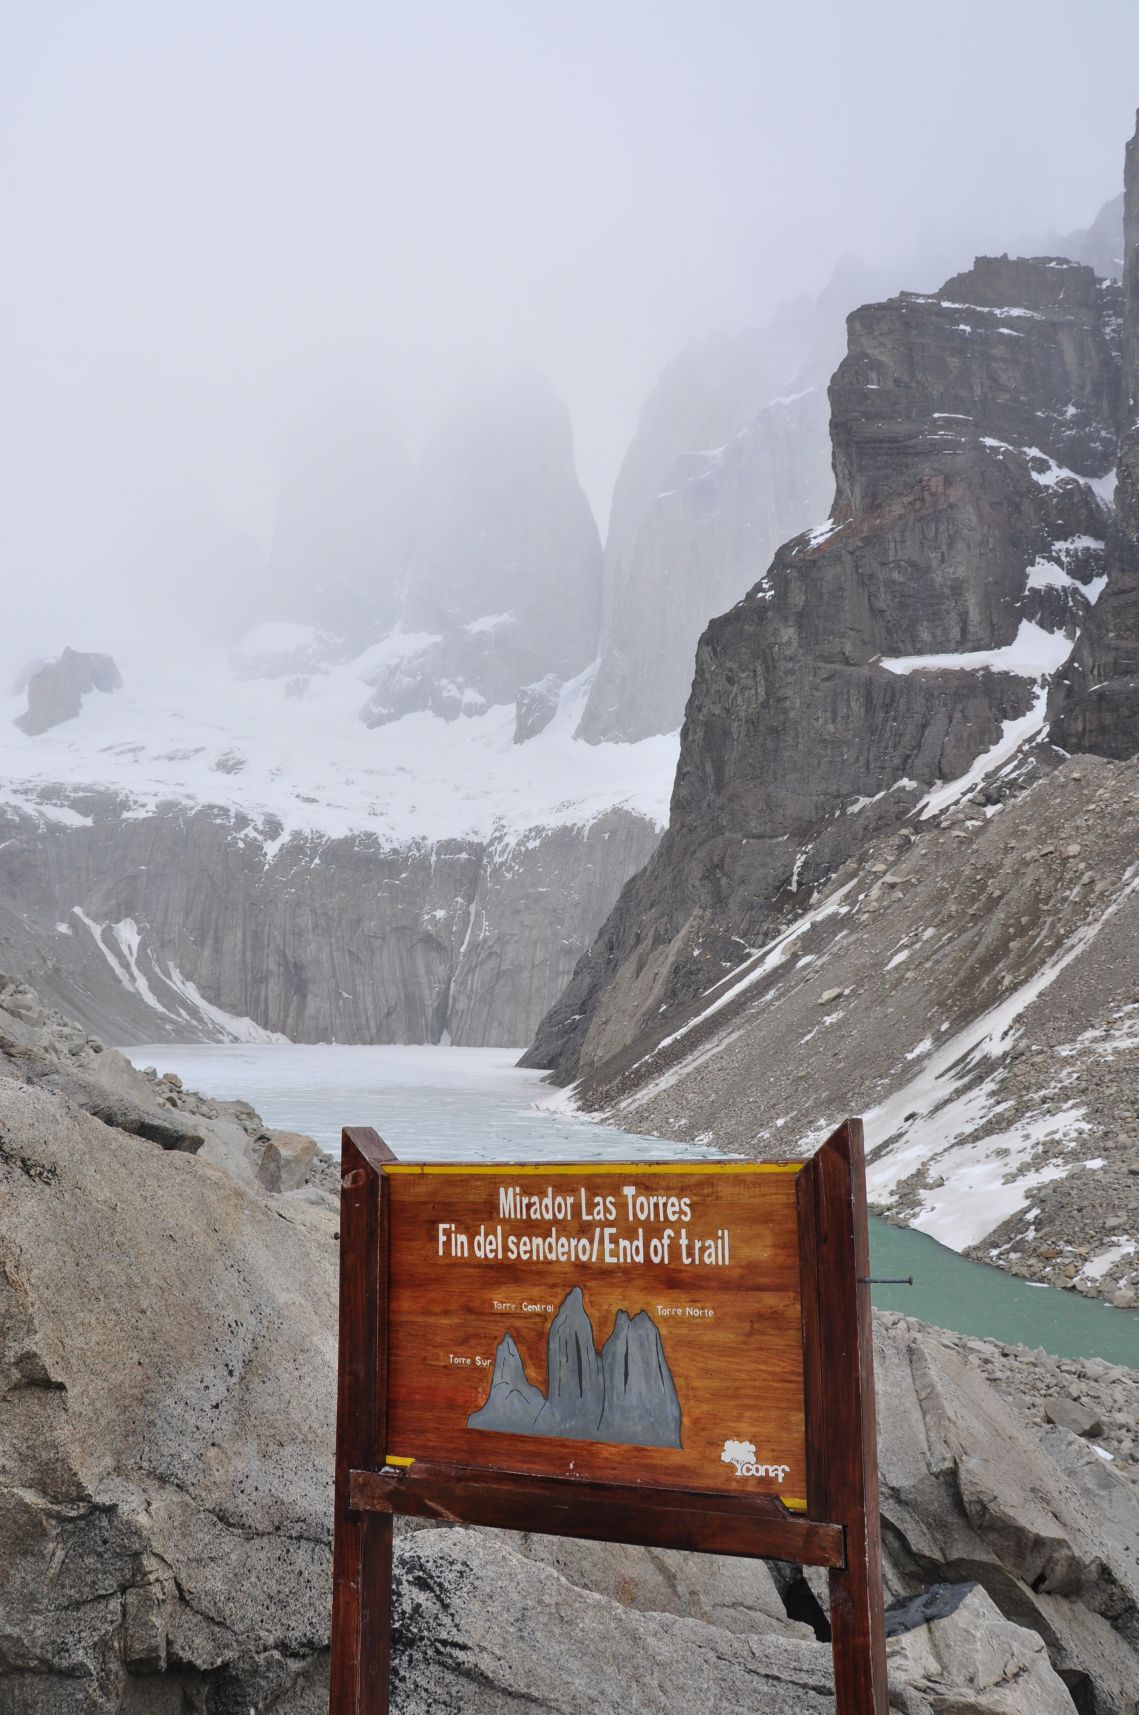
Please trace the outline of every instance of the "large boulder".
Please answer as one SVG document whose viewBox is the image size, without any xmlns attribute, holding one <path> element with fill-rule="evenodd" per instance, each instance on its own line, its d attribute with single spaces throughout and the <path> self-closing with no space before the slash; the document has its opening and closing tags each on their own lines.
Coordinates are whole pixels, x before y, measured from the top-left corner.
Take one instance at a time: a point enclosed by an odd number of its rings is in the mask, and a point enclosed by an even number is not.
<svg viewBox="0 0 1139 1715">
<path fill-rule="evenodd" d="M 28 736 L 36 736 L 79 715 L 85 695 L 96 690 L 107 693 L 121 688 L 122 680 L 115 662 L 109 655 L 79 652 L 67 647 L 58 658 L 42 667 L 31 676 L 27 685 L 28 708 L 15 722 Z"/>
<path fill-rule="evenodd" d="M 418 1531 L 398 1544 L 395 1589 L 394 1709 L 401 1715 L 437 1715 L 442 1710 L 474 1715 L 610 1715 L 619 1708 L 642 1715 L 833 1715 L 830 1651 L 812 1638 L 787 1638 L 760 1625 L 743 1635 L 667 1611 L 645 1612 L 568 1580 L 550 1562 L 536 1561 L 481 1533 Z"/>
<path fill-rule="evenodd" d="M 1095 1715 L 1135 1715 L 1139 1705 L 1139 1497 L 1130 1483 L 1107 1468 L 1078 1438 L 1065 1431 L 1034 1432 L 1021 1414 L 989 1385 L 963 1342 L 898 1317 L 878 1319 L 876 1341 L 882 1524 L 888 1578 L 896 1592 L 915 1591 L 940 1580 L 980 1583 L 1005 1617 L 1042 1637 L 1058 1674 Z"/>
<path fill-rule="evenodd" d="M 891 1691 L 904 1715 L 1022 1715 L 1072 1715 L 1076 1707 L 1066 1686 L 1052 1668 L 1044 1644 L 1038 1634 L 1007 1621 L 979 1586 L 944 1586 L 917 1600 L 905 1613 L 891 1616 L 898 1628 L 888 1647 Z"/>
<path fill-rule="evenodd" d="M 336 1244 L 277 1199 L 260 1198 L 210 1163 L 119 1131 L 41 1087 L 0 1079 L 0 1541 L 0 1708 L 24 1715 L 96 1715 L 123 1710 L 319 1709 L 328 1631 L 336 1345 Z"/>
</svg>

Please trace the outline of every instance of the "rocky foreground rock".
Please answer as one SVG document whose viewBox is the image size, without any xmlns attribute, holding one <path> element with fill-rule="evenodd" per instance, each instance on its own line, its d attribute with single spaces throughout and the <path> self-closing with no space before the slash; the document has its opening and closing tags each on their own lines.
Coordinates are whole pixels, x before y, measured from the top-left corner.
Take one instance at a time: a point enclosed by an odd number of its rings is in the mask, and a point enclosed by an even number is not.
<svg viewBox="0 0 1139 1715">
<path fill-rule="evenodd" d="M 327 1701 L 337 1254 L 335 1205 L 326 1158 L 314 1156 L 308 1180 L 295 1191 L 268 1192 L 258 1171 L 273 1142 L 272 1173 L 306 1152 L 266 1134 L 247 1105 L 210 1103 L 165 1078 L 143 1076 L 10 981 L 0 994 L 0 1712 L 14 1715 L 318 1715 Z M 947 1335 L 899 1318 L 879 1318 L 877 1341 L 892 1706 L 897 1715 L 1135 1715 L 1139 1676 L 1139 1499 L 1134 1449 L 1110 1427 L 1098 1444 L 1046 1420 L 1047 1400 L 1063 1396 L 1096 1412 L 1139 1414 L 1139 1375 L 1123 1370 L 1057 1375 L 1032 1354 Z M 793 1568 L 538 1538 L 431 1528 L 400 1534 L 395 1595 L 395 1708 L 404 1714 L 639 1711 L 827 1715 L 833 1707 L 821 1580 Z"/>
</svg>

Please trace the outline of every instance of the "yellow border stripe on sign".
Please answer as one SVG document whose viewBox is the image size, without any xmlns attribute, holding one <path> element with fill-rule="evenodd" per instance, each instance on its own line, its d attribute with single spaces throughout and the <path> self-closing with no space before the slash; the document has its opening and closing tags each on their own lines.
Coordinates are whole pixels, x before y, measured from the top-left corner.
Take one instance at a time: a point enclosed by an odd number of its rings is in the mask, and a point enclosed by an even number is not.
<svg viewBox="0 0 1139 1715">
<path fill-rule="evenodd" d="M 533 1176 L 574 1175 L 580 1177 L 611 1173 L 664 1174 L 744 1174 L 748 1173 L 794 1175 L 802 1171 L 806 1162 L 680 1162 L 555 1162 L 539 1164 L 496 1163 L 427 1163 L 397 1162 L 384 1164 L 384 1174 L 441 1174 Z"/>
<path fill-rule="evenodd" d="M 807 1512 L 807 1500 L 794 1497 L 772 1496 L 781 1501 L 784 1507 L 791 1511 L 800 1512 Z M 386 1467 L 397 1468 L 410 1468 L 416 1461 L 411 1457 L 393 1455 L 389 1453 L 385 1457 L 384 1463 Z M 727 1491 L 713 1491 L 717 1493 L 722 1493 Z"/>
</svg>

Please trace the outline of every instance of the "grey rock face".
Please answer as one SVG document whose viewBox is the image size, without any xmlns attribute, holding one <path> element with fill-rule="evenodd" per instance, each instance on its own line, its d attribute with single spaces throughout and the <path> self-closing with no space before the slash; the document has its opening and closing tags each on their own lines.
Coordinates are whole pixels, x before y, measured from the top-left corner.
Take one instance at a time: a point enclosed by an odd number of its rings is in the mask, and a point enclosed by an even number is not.
<svg viewBox="0 0 1139 1715">
<path fill-rule="evenodd" d="M 516 744 L 523 743 L 545 729 L 557 710 L 560 684 L 554 675 L 548 675 L 535 684 L 522 687 L 517 694 L 514 740 Z"/>
<path fill-rule="evenodd" d="M 1127 1546 L 1139 1524 L 1137 1497 L 1126 1480 L 1115 1478 L 1110 1495 L 1098 1495 L 1071 1460 L 1048 1453 L 1011 1406 L 990 1389 L 957 1339 L 927 1334 L 901 1318 L 885 1318 L 876 1327 L 876 1367 L 880 1408 L 879 1447 L 884 1543 L 892 1579 L 908 1590 L 945 1574 L 978 1582 L 1005 1617 L 1043 1637 L 1054 1670 L 1066 1684 L 1079 1689 L 1084 1706 L 1115 1715 L 1134 1715 L 1139 1679 L 1139 1573 Z"/>
<path fill-rule="evenodd" d="M 547 1402 L 543 1391 L 529 1382 L 513 1337 L 507 1333 L 497 1347 L 489 1394 L 485 1405 L 468 1418 L 468 1427 L 512 1433 L 532 1432 L 535 1421 Z"/>
<path fill-rule="evenodd" d="M 842 350 L 842 318 L 848 305 L 832 292 L 816 305 L 790 306 L 768 328 L 693 345 L 669 367 L 643 409 L 638 430 L 617 478 L 605 551 L 605 587 L 600 664 L 578 732 L 591 742 L 635 739 L 679 727 L 688 693 L 696 644 L 708 618 L 740 597 L 761 576 L 780 541 L 824 515 L 831 493 L 826 427 L 825 383 Z"/>
<path fill-rule="evenodd" d="M 361 716 L 368 725 L 379 725 L 422 709 L 450 719 L 514 700 L 520 690 L 549 674 L 566 681 L 581 672 L 595 655 L 599 617 L 602 553 L 596 525 L 575 474 L 569 417 L 564 406 L 536 377 L 518 376 L 469 393 L 428 445 L 418 473 L 414 566 L 401 611 L 404 628 L 434 638 L 417 656 L 397 662 L 381 674 Z"/>
<path fill-rule="evenodd" d="M 214 1165 L 125 1134 L 20 1074 L 23 1063 L 0 1053 L 0 1471 L 0 1631 L 3 1635 L 0 1705 L 24 1715 L 100 1715 L 206 1707 L 317 1712 L 326 1689 L 336 1308 L 335 1215 L 320 1228 L 285 1200 L 244 1189 Z"/>
<path fill-rule="evenodd" d="M 680 726 L 690 686 L 697 642 L 710 617 L 740 598 L 762 575 L 782 539 L 824 516 L 830 498 L 831 478 L 826 452 L 827 402 L 823 376 L 766 405 L 722 447 L 680 457 L 648 512 L 624 563 L 612 598 L 600 665 L 579 731 L 586 739 L 633 741 Z"/>
<path fill-rule="evenodd" d="M 258 1167 L 258 1179 L 270 1192 L 284 1192 L 298 1189 L 304 1185 L 320 1151 L 314 1140 L 302 1134 L 279 1132 L 273 1135 L 267 1144 Z"/>
<path fill-rule="evenodd" d="M 392 850 L 367 837 L 288 841 L 270 857 L 264 849 L 274 832 L 205 808 L 131 820 L 111 795 L 89 794 L 77 801 L 93 824 L 76 827 L 0 811 L 0 960 L 27 971 L 43 994 L 104 1034 L 123 1042 L 222 1035 L 186 982 L 214 1006 L 300 1041 L 439 1042 L 445 1031 L 457 1045 L 523 1043 L 565 983 L 626 878 L 649 854 L 659 836 L 651 821 L 623 810 L 610 811 L 584 828 L 534 830 L 522 840 L 456 841 Z"/>
<path fill-rule="evenodd" d="M 1051 1665 L 1045 1644 L 1036 1632 L 1006 1620 L 981 1587 L 940 1587 L 956 1591 L 959 1598 L 948 1611 L 934 1612 L 926 1622 L 898 1633 L 889 1641 L 888 1661 L 891 1692 L 907 1715 L 951 1715 L 1011 1715 L 1031 1711 L 1044 1715 L 1073 1715 L 1076 1708 L 1067 1686 Z"/>
<path fill-rule="evenodd" d="M 611 1715 L 617 1705 L 648 1715 L 827 1715 L 834 1711 L 829 1649 L 808 1638 L 766 1634 L 761 1619 L 754 1635 L 741 1635 L 667 1612 L 642 1612 L 572 1583 L 550 1565 L 519 1554 L 507 1544 L 470 1531 L 421 1531 L 403 1539 L 398 1548 L 395 1590 L 397 1698 L 394 1705 L 403 1715 L 435 1715 L 438 1710 L 462 1710 L 465 1715 L 502 1715 L 525 1708 L 541 1715 Z"/>
<path fill-rule="evenodd" d="M 646 1311 L 641 1311 L 631 1318 L 622 1309 L 617 1315 L 613 1329 L 602 1350 L 604 1402 L 598 1433 L 599 1440 L 650 1446 L 682 1446 L 680 1406 L 658 1329 Z"/>
<path fill-rule="evenodd" d="M 585 1309 L 581 1289 L 574 1287 L 560 1307 L 550 1329 L 548 1349 L 547 1399 L 535 1423 L 535 1432 L 543 1435 L 596 1439 L 604 1403 L 604 1380 L 591 1322 Z"/>
<path fill-rule="evenodd" d="M 1049 1422 L 1081 1437 L 1092 1438 L 1103 1435 L 1104 1427 L 1102 1421 L 1096 1412 L 1064 1396 L 1059 1396 L 1045 1405 L 1045 1414 Z"/>
<path fill-rule="evenodd" d="M 109 655 L 78 652 L 67 647 L 57 660 L 42 667 L 31 676 L 27 686 L 28 708 L 14 723 L 32 737 L 79 715 L 84 695 L 96 690 L 107 693 L 121 688 L 122 680 L 114 661 Z"/>
<path fill-rule="evenodd" d="M 617 477 L 607 536 L 600 663 L 578 732 L 591 742 L 631 740 L 680 727 L 691 683 L 695 649 L 707 621 L 743 596 L 765 572 L 780 542 L 824 517 L 833 491 L 827 430 L 827 383 L 845 348 L 845 319 L 853 306 L 893 289 L 895 277 L 846 261 L 817 299 L 784 305 L 768 326 L 694 343 L 669 366 L 642 409 L 638 430 Z M 906 263 L 923 281 L 931 265 L 928 257 Z"/>
<path fill-rule="evenodd" d="M 681 1446 L 681 1410 L 658 1330 L 645 1310 L 631 1318 L 621 1309 L 599 1356 L 594 1331 L 580 1288 L 574 1287 L 558 1309 L 548 1336 L 547 1395 L 529 1382 L 513 1337 L 507 1333 L 499 1343 L 486 1404 L 467 1419 L 469 1428 L 645 1446 Z"/>
<path fill-rule="evenodd" d="M 502 1533 L 500 1540 L 515 1553 L 551 1566 L 576 1589 L 592 1592 L 638 1611 L 692 1618 L 736 1635 L 762 1634 L 811 1641 L 814 1636 L 811 1626 L 787 1617 L 787 1609 L 771 1567 L 765 1562 L 730 1556 L 707 1555 L 686 1551 L 647 1551 L 632 1546 L 534 1534 Z"/>
<path fill-rule="evenodd" d="M 39 1089 L 69 1109 L 100 1122 L 107 1129 L 168 1151 L 200 1157 L 246 1187 L 287 1194 L 303 1185 L 339 1191 L 338 1173 L 327 1158 L 312 1139 L 299 1134 L 270 1131 L 247 1102 L 216 1102 L 184 1089 L 176 1075 L 137 1070 L 120 1051 L 109 1048 L 84 1027 L 46 1005 L 29 986 L 0 974 L 0 1076 Z M 306 1206 L 318 1208 L 320 1197 Z"/>
<path fill-rule="evenodd" d="M 654 1020 L 660 1027 L 790 915 L 871 833 L 902 819 L 927 789 L 959 776 L 1036 708 L 1049 672 L 1018 674 L 969 660 L 1045 634 L 1054 667 L 1063 661 L 1088 618 L 1109 517 L 1104 480 L 1115 464 L 1119 400 L 1119 293 L 1083 267 L 1052 260 L 983 259 L 934 295 L 902 295 L 849 317 L 849 351 L 830 387 L 836 492 L 831 524 L 786 545 L 748 597 L 710 625 L 700 640 L 667 833 L 647 869 L 631 881 L 526 1058 L 565 1077 L 598 1064 Z"/>
<path fill-rule="evenodd" d="M 1070 750 L 1089 750 L 1122 759 L 1139 752 L 1139 127 L 1126 152 L 1124 210 L 1125 253 L 1122 330 L 1123 370 L 1123 431 L 1119 452 L 1114 514 L 1107 536 L 1106 560 L 1107 588 L 1093 613 L 1074 660 L 1070 684 L 1056 700 L 1058 741 Z"/>
<path fill-rule="evenodd" d="M 1090 266 L 1099 277 L 1121 281 L 1124 270 L 1124 194 L 1120 193 L 1104 204 L 1089 227 L 1073 233 L 1058 241 L 1041 247 Z"/>
</svg>

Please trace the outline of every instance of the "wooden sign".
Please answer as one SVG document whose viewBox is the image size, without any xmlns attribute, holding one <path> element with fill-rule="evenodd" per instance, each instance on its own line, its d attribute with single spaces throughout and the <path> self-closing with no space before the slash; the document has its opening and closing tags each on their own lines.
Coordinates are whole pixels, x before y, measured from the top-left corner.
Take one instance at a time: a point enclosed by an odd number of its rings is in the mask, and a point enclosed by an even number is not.
<svg viewBox="0 0 1139 1715">
<path fill-rule="evenodd" d="M 796 1561 L 830 1568 L 837 1715 L 887 1715 L 860 1122 L 850 1120 L 808 1161 L 427 1166 L 397 1162 L 373 1131 L 344 1132 L 332 1715 L 387 1715 L 392 1514 Z"/>
</svg>

